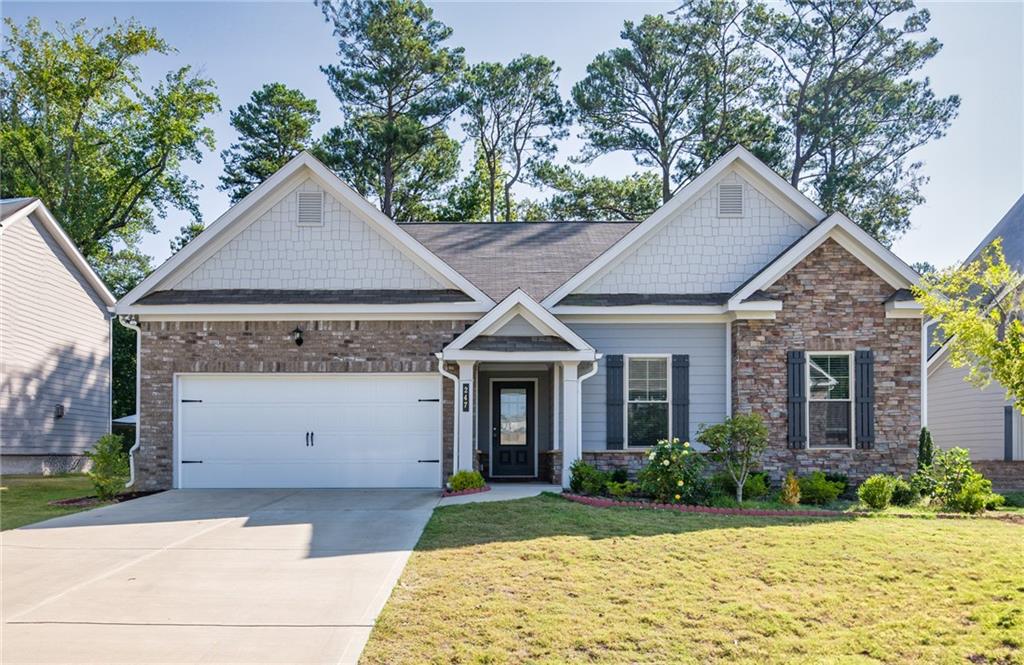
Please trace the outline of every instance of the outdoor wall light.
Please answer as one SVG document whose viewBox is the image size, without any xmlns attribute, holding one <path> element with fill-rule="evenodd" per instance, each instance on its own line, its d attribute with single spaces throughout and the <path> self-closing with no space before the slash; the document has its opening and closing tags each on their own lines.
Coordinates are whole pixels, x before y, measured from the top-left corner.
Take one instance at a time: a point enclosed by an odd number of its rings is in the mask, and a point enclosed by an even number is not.
<svg viewBox="0 0 1024 665">
<path fill-rule="evenodd" d="M 292 331 L 292 336 L 294 341 L 297 346 L 302 346 L 303 342 L 303 332 L 301 328 L 297 327 Z"/>
<path fill-rule="evenodd" d="M 54 410 L 54 418 L 57 419 L 64 417 L 65 408 L 63 404 L 56 404 Z"/>
</svg>

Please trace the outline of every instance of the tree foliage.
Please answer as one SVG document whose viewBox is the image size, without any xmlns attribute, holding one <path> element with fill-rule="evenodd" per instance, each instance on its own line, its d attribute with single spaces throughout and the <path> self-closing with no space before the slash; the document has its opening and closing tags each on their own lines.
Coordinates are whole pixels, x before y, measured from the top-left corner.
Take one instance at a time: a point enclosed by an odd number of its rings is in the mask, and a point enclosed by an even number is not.
<svg viewBox="0 0 1024 665">
<path fill-rule="evenodd" d="M 213 132 L 203 122 L 220 106 L 211 81 L 195 76 L 187 66 L 167 73 L 163 80 L 147 92 L 143 87 L 137 62 L 146 55 L 170 53 L 171 47 L 152 30 L 132 21 L 89 29 L 82 20 L 49 32 L 34 17 L 21 27 L 7 18 L 9 34 L 0 58 L 0 151 L 5 159 L 0 181 L 3 196 L 38 196 L 44 200 L 82 252 L 95 263 L 111 260 L 118 242 L 133 248 L 142 233 L 155 231 L 155 220 L 172 207 L 200 217 L 195 194 L 199 185 L 181 169 L 185 160 L 201 161 L 203 148 L 213 148 Z"/>
<path fill-rule="evenodd" d="M 718 424 L 701 427 L 696 439 L 708 448 L 709 459 L 722 464 L 736 485 L 736 501 L 741 503 L 743 499 L 743 489 L 749 475 L 759 461 L 768 444 L 768 431 L 761 417 L 756 414 L 738 414 Z"/>
<path fill-rule="evenodd" d="M 968 379 L 975 385 L 983 386 L 994 380 L 1004 387 L 1008 397 L 1024 405 L 1024 277 L 1008 265 L 1003 254 L 1001 239 L 997 239 L 983 251 L 977 259 L 957 268 L 951 268 L 924 275 L 919 286 L 914 287 L 915 296 L 923 306 L 926 318 L 935 319 L 948 347 L 949 363 L 954 367 L 969 367 Z"/>
<path fill-rule="evenodd" d="M 649 172 L 639 172 L 617 180 L 602 176 L 591 177 L 570 166 L 556 165 L 550 162 L 541 162 L 533 167 L 532 182 L 554 191 L 549 199 L 542 203 L 535 204 L 521 214 L 528 219 L 609 221 L 641 221 L 657 209 L 661 201 L 660 179 L 656 174 Z"/>
<path fill-rule="evenodd" d="M 280 83 L 268 83 L 252 93 L 249 101 L 230 113 L 230 124 L 238 132 L 239 140 L 221 153 L 224 169 L 219 189 L 228 192 L 232 203 L 239 201 L 299 152 L 311 146 L 313 128 L 320 118 L 315 100 L 305 97 L 298 89 L 291 89 Z"/>
<path fill-rule="evenodd" d="M 450 165 L 452 141 L 444 131 L 447 122 L 465 100 L 459 81 L 464 66 L 463 49 L 445 46 L 452 29 L 432 17 L 434 12 L 419 0 L 321 0 L 320 5 L 338 40 L 338 61 L 322 68 L 346 118 L 344 125 L 331 131 L 319 145 L 319 154 L 363 195 L 375 198 L 384 214 L 397 219 L 427 208 L 421 195 L 437 196 L 437 185 L 451 180 L 458 170 Z"/>
</svg>

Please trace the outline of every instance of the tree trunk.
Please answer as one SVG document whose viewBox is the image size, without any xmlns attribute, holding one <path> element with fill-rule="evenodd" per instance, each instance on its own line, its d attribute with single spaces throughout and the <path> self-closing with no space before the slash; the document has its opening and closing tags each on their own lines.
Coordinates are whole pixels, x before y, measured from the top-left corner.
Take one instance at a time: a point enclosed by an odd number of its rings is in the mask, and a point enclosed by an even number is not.
<svg viewBox="0 0 1024 665">
<path fill-rule="evenodd" d="M 667 165 L 662 165 L 662 191 L 663 203 L 667 203 L 670 199 L 672 195 L 671 194 L 670 167 Z"/>
</svg>

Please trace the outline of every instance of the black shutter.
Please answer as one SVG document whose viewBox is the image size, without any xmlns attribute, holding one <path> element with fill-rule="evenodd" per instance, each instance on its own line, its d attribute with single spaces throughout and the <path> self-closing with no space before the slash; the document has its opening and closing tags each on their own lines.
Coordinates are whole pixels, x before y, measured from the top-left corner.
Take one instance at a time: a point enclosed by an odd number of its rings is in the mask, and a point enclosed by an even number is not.
<svg viewBox="0 0 1024 665">
<path fill-rule="evenodd" d="M 678 438 L 682 441 L 688 441 L 690 429 L 689 413 L 690 399 L 689 374 L 689 355 L 672 355 L 671 389 L 672 393 L 672 436 Z"/>
<path fill-rule="evenodd" d="M 1014 407 L 1010 405 L 1004 406 L 1004 461 L 1013 461 L 1013 422 L 1014 416 L 1013 411 Z"/>
<path fill-rule="evenodd" d="M 610 450 L 616 450 L 623 449 L 623 434 L 624 430 L 623 419 L 623 355 L 607 355 L 605 359 L 606 367 L 606 447 Z"/>
<path fill-rule="evenodd" d="M 856 350 L 855 355 L 855 403 L 856 449 L 872 449 L 875 441 L 874 424 L 874 389 L 873 352 L 869 350 Z"/>
<path fill-rule="evenodd" d="M 802 350 L 788 351 L 787 358 L 787 373 L 788 395 L 787 405 L 788 421 L 788 448 L 797 449 L 806 447 L 806 409 L 805 352 Z"/>
</svg>

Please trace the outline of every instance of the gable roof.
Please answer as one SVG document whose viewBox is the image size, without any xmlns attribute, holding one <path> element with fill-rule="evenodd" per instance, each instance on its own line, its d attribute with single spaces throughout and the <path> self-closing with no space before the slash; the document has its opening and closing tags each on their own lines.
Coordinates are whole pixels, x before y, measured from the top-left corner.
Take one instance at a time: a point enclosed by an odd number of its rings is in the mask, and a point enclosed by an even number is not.
<svg viewBox="0 0 1024 665">
<path fill-rule="evenodd" d="M 983 251 L 997 238 L 1002 238 L 1004 256 L 1009 266 L 1016 272 L 1024 272 L 1024 196 L 1023 194 L 1003 217 L 979 244 L 964 262 L 964 266 L 978 259 Z"/>
<path fill-rule="evenodd" d="M 542 303 L 546 306 L 553 306 L 608 266 L 650 237 L 676 214 L 691 203 L 729 169 L 735 166 L 741 166 L 743 175 L 748 176 L 761 184 L 760 191 L 785 207 L 797 221 L 809 229 L 826 217 L 826 213 L 805 195 L 787 182 L 742 146 L 736 146 L 686 185 L 674 196 L 612 246 L 546 297 Z"/>
<path fill-rule="evenodd" d="M 635 222 L 555 222 L 463 223 L 404 223 L 399 226 L 469 279 L 495 301 L 500 301 L 519 287 L 537 301 L 542 299 L 566 281 L 639 224 Z"/>
<path fill-rule="evenodd" d="M 118 314 L 136 313 L 133 307 L 146 295 L 166 285 L 176 276 L 207 258 L 245 227 L 245 222 L 253 220 L 263 212 L 268 202 L 276 203 L 275 195 L 302 173 L 311 177 L 326 191 L 346 205 L 356 217 L 366 223 L 443 285 L 466 293 L 473 302 L 486 307 L 493 306 L 493 301 L 483 291 L 430 251 L 345 183 L 323 164 L 309 153 L 302 151 L 240 201 L 226 211 L 192 242 L 165 262 L 118 302 L 117 309 Z"/>
<path fill-rule="evenodd" d="M 116 300 L 103 281 L 94 270 L 42 201 L 34 197 L 25 197 L 21 198 L 0 200 L 0 233 L 13 224 L 30 216 L 34 216 L 54 240 L 66 256 L 107 308 L 112 308 L 115 304 Z"/>
</svg>

